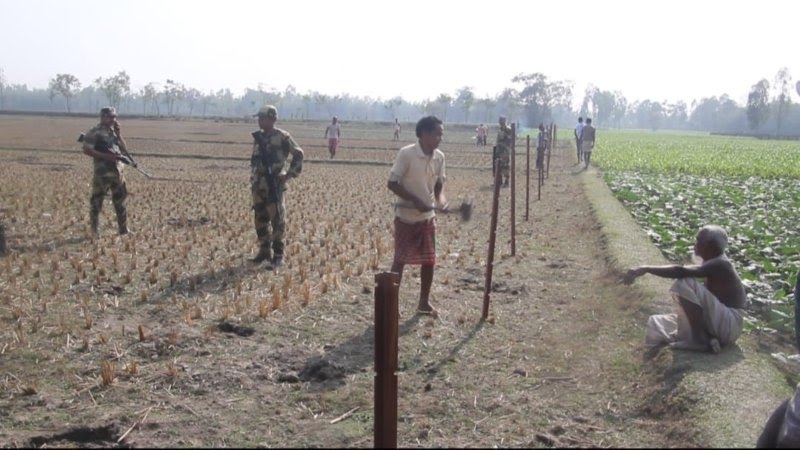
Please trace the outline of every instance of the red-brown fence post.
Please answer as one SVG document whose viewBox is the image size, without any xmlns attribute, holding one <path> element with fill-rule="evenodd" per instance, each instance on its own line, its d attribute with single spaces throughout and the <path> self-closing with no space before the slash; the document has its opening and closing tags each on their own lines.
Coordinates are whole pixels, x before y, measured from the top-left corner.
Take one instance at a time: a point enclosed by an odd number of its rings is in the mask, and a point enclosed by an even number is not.
<svg viewBox="0 0 800 450">
<path fill-rule="evenodd" d="M 390 272 L 385 272 L 375 275 L 375 292 L 374 345 L 375 367 L 374 400 L 374 448 L 397 448 L 398 386 L 396 373 L 398 361 L 398 294 L 400 277 L 398 273 Z"/>
<path fill-rule="evenodd" d="M 510 200 L 511 204 L 510 208 L 511 230 L 511 256 L 515 256 L 516 245 L 515 234 L 515 207 L 516 203 L 515 198 L 515 176 L 516 134 L 517 126 L 513 122 L 511 126 L 512 132 L 511 160 L 510 163 Z"/>
<path fill-rule="evenodd" d="M 525 201 L 526 203 L 525 216 L 526 223 L 529 219 L 529 202 L 530 180 L 530 135 L 526 135 L 526 192 Z"/>
<path fill-rule="evenodd" d="M 490 295 L 492 283 L 493 264 L 495 249 L 497 224 L 498 220 L 499 201 L 501 180 L 500 164 L 498 159 L 496 166 L 492 206 L 488 251 L 486 263 L 485 285 L 483 302 L 482 321 L 488 318 L 489 311 Z"/>
</svg>

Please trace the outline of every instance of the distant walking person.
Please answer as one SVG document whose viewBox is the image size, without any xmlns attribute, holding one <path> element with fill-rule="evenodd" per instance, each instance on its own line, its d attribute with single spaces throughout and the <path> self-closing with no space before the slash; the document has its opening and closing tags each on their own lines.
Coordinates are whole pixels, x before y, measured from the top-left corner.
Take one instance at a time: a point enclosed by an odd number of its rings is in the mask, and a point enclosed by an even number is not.
<svg viewBox="0 0 800 450">
<path fill-rule="evenodd" d="M 583 128 L 581 134 L 581 151 L 585 164 L 585 168 L 588 168 L 595 143 L 596 129 L 592 125 L 592 118 L 586 118 L 586 124 Z"/>
<path fill-rule="evenodd" d="M 289 179 L 297 177 L 301 173 L 304 153 L 288 132 L 274 126 L 277 120 L 277 110 L 274 106 L 268 105 L 263 107 L 254 115 L 258 117 L 259 130 L 252 133 L 254 141 L 251 157 L 251 188 L 255 227 L 259 243 L 259 253 L 249 260 L 255 263 L 268 262 L 267 270 L 283 265 L 284 257 L 285 207 L 283 194 Z M 286 167 L 287 159 L 291 155 L 291 163 Z"/>
<path fill-rule="evenodd" d="M 393 138 L 394 141 L 398 141 L 400 140 L 401 126 L 397 118 L 395 118 Z"/>
<path fill-rule="evenodd" d="M 582 131 L 584 127 L 583 118 L 579 117 L 576 125 L 574 129 L 574 133 L 576 144 L 576 150 L 578 159 L 578 163 L 582 162 L 581 138 Z"/>
<path fill-rule="evenodd" d="M 537 136 L 536 151 L 536 168 L 538 169 L 543 168 L 544 163 L 544 159 L 549 140 L 547 133 L 543 124 L 541 122 L 538 127 L 539 131 Z"/>
<path fill-rule="evenodd" d="M 325 136 L 328 142 L 328 147 L 331 159 L 334 157 L 337 149 L 340 136 L 340 126 L 338 123 L 338 118 L 335 116 L 332 117 L 332 122 L 326 129 Z"/>
<path fill-rule="evenodd" d="M 417 143 L 403 147 L 398 152 L 389 176 L 388 188 L 402 200 L 395 206 L 394 233 L 395 242 L 394 257 L 391 271 L 400 274 L 401 280 L 405 264 L 421 265 L 421 287 L 417 313 L 436 316 L 437 312 L 430 303 L 429 298 L 436 260 L 435 245 L 435 208 L 447 209 L 446 199 L 443 194 L 443 184 L 445 180 L 445 156 L 439 148 L 443 133 L 443 125 L 441 120 L 434 116 L 426 116 L 419 120 L 416 126 Z"/>
<path fill-rule="evenodd" d="M 116 214 L 119 234 L 124 235 L 130 233 L 127 224 L 127 212 L 125 203 L 128 193 L 123 173 L 123 166 L 122 159 L 128 158 L 133 166 L 137 165 L 127 151 L 126 144 L 121 134 L 121 129 L 115 108 L 111 107 L 105 107 L 100 110 L 100 123 L 82 135 L 83 153 L 94 159 L 94 166 L 90 204 L 90 225 L 92 234 L 98 234 L 99 217 L 106 194 L 110 191 L 112 200 Z"/>
<path fill-rule="evenodd" d="M 509 185 L 510 159 L 512 147 L 513 137 L 512 129 L 506 124 L 506 117 L 502 115 L 499 119 L 499 124 L 500 128 L 497 137 L 495 151 L 495 158 L 499 161 L 501 174 L 503 181 L 502 187 L 508 187 Z"/>
<path fill-rule="evenodd" d="M 476 129 L 477 136 L 476 139 L 476 146 L 487 146 L 487 139 L 488 129 L 482 122 Z"/>
</svg>

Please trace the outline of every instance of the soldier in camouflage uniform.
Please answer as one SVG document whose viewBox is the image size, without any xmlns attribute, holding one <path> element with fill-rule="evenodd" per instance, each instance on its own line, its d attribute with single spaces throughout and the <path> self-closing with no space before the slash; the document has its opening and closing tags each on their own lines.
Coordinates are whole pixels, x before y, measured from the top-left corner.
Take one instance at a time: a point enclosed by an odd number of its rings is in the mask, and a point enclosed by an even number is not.
<svg viewBox="0 0 800 450">
<path fill-rule="evenodd" d="M 296 177 L 301 173 L 304 153 L 287 131 L 274 127 L 277 117 L 277 110 L 274 106 L 268 105 L 261 108 L 257 114 L 260 130 L 253 132 L 254 142 L 251 160 L 251 185 L 256 231 L 260 247 L 257 255 L 250 260 L 256 263 L 269 261 L 267 269 L 283 265 L 284 249 L 283 237 L 285 230 L 285 210 L 283 194 L 288 179 Z M 288 155 L 292 156 L 291 163 L 287 165 Z"/>
<path fill-rule="evenodd" d="M 498 132 L 496 144 L 496 156 L 499 160 L 501 173 L 503 180 L 503 187 L 508 187 L 509 185 L 510 160 L 513 136 L 511 128 L 506 123 L 506 118 L 502 115 L 499 119 L 499 124 L 500 128 Z"/>
<path fill-rule="evenodd" d="M 122 168 L 123 164 L 119 158 L 127 154 L 126 144 L 120 133 L 120 127 L 116 119 L 117 113 L 113 107 L 101 108 L 100 117 L 100 123 L 85 133 L 83 139 L 83 152 L 94 159 L 94 168 L 92 184 L 92 192 L 90 200 L 90 221 L 92 233 L 97 234 L 98 228 L 99 216 L 106 194 L 110 189 L 112 196 L 112 200 L 116 214 L 119 234 L 124 235 L 130 232 L 127 226 L 127 213 L 125 205 L 125 200 L 128 194 Z"/>
</svg>

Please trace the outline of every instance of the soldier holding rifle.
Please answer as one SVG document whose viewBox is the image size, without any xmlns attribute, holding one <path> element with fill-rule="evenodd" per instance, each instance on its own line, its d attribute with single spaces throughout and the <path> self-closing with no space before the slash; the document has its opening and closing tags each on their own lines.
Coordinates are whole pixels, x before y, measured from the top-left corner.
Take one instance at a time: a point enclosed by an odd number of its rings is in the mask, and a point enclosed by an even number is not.
<svg viewBox="0 0 800 450">
<path fill-rule="evenodd" d="M 507 125 L 505 116 L 501 116 L 499 119 L 499 124 L 500 128 L 497 135 L 494 157 L 499 161 L 501 174 L 503 181 L 502 187 L 509 187 L 510 165 L 510 161 L 513 136 L 512 129 Z"/>
<path fill-rule="evenodd" d="M 128 152 L 126 144 L 121 134 L 121 129 L 115 108 L 111 107 L 105 107 L 100 110 L 100 123 L 88 131 L 79 139 L 83 144 L 83 152 L 94 159 L 94 171 L 92 183 L 92 192 L 90 200 L 90 222 L 92 234 L 97 234 L 98 230 L 99 216 L 106 193 L 111 190 L 113 204 L 117 218 L 119 235 L 129 234 L 125 201 L 128 194 L 122 167 L 124 162 L 137 168 L 137 164 Z"/>
<path fill-rule="evenodd" d="M 285 210 L 283 195 L 288 179 L 297 177 L 301 172 L 304 153 L 288 132 L 274 126 L 277 120 L 277 110 L 274 106 L 268 105 L 261 108 L 254 116 L 258 116 L 259 130 L 252 133 L 254 140 L 251 162 L 251 185 L 256 231 L 259 243 L 259 253 L 249 260 L 255 263 L 268 262 L 265 268 L 270 269 L 283 265 L 284 252 Z M 287 168 L 286 163 L 290 154 L 293 158 Z"/>
</svg>

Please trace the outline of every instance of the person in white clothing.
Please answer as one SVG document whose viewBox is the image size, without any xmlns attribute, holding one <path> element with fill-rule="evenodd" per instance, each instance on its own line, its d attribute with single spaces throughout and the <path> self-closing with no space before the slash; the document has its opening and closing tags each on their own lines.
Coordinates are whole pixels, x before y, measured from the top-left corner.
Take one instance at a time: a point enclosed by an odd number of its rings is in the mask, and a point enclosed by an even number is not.
<svg viewBox="0 0 800 450">
<path fill-rule="evenodd" d="M 337 149 L 340 137 L 340 126 L 338 123 L 338 118 L 335 116 L 332 117 L 332 122 L 326 129 L 325 133 L 325 137 L 328 142 L 328 147 L 331 159 L 334 157 Z"/>
<path fill-rule="evenodd" d="M 581 138 L 582 132 L 584 126 L 582 117 L 579 117 L 576 125 L 574 129 L 574 133 L 576 144 L 578 162 L 579 164 L 582 160 L 581 144 L 582 142 Z"/>
<path fill-rule="evenodd" d="M 421 286 L 417 313 L 436 316 L 437 312 L 430 303 L 429 298 L 436 260 L 435 245 L 435 210 L 447 210 L 447 202 L 443 193 L 443 184 L 445 180 L 445 154 L 438 148 L 443 134 L 442 121 L 434 116 L 426 116 L 419 120 L 416 127 L 417 143 L 405 146 L 399 150 L 391 170 L 387 186 L 400 199 L 395 206 L 394 233 L 395 244 L 394 257 L 391 271 L 400 274 L 401 280 L 405 264 L 421 265 L 420 282 Z"/>
</svg>

